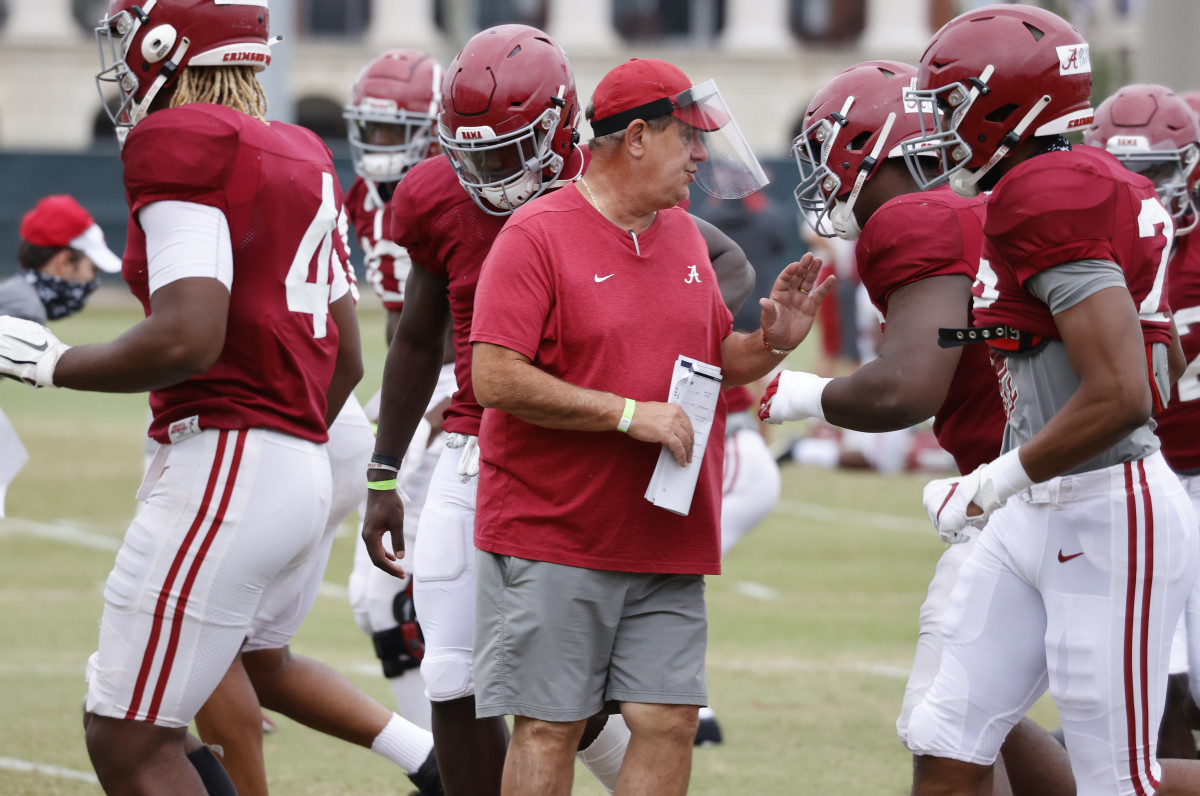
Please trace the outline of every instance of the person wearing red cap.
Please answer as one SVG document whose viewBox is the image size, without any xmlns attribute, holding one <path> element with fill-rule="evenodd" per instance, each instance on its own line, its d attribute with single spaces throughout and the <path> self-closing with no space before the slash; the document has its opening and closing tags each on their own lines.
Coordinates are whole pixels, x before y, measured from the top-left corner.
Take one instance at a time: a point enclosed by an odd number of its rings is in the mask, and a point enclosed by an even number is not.
<svg viewBox="0 0 1200 796">
<path fill-rule="evenodd" d="M 0 315 L 9 315 L 41 323 L 66 317 L 82 309 L 88 298 L 100 284 L 97 272 L 119 273 L 122 260 L 107 247 L 103 233 L 90 214 L 72 197 L 66 194 L 43 197 L 22 219 L 19 229 L 20 241 L 17 254 L 20 271 L 0 284 Z"/>
<path fill-rule="evenodd" d="M 680 404 L 666 402 L 670 377 L 680 355 L 722 368 L 724 384 L 744 384 L 768 374 L 805 337 L 833 280 L 815 286 L 820 261 L 810 255 L 784 268 L 763 305 L 761 330 L 734 333 L 701 233 L 679 205 L 693 181 L 715 195 L 734 197 L 758 188 L 766 181 L 712 82 L 695 87 L 679 69 L 663 61 L 633 60 L 614 69 L 598 85 L 588 114 L 596 137 L 588 144 L 593 158 L 582 180 L 517 209 L 497 237 L 481 270 L 472 328 L 474 390 L 483 411 L 476 518 L 475 700 L 478 716 L 515 715 L 513 734 L 505 764 L 503 793 L 567 794 L 571 791 L 574 749 L 588 717 L 616 702 L 632 733 L 619 778 L 628 792 L 685 793 L 689 778 L 698 707 L 706 704 L 704 575 L 720 573 L 720 509 L 724 406 L 717 402 L 691 505 L 678 514 L 642 498 L 664 448 L 673 468 L 691 462 L 697 431 Z"/>
</svg>

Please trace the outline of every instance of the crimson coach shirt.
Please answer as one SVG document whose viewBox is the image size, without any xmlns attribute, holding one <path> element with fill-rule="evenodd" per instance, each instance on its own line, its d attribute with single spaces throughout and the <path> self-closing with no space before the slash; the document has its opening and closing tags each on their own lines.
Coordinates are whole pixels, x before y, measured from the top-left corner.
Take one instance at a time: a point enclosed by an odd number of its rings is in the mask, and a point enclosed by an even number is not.
<svg viewBox="0 0 1200 796">
<path fill-rule="evenodd" d="M 653 224 L 636 239 L 602 217 L 573 186 L 540 198 L 517 210 L 498 238 L 482 270 L 471 341 L 496 344 L 528 356 L 536 367 L 569 383 L 646 401 L 666 401 L 673 365 L 680 354 L 720 366 L 722 341 L 732 328 L 732 316 L 723 304 L 704 240 L 686 211 L 676 208 L 659 211 Z M 485 410 L 480 439 L 481 465 L 476 520 L 476 547 L 492 552 L 586 568 L 636 572 L 711 574 L 720 573 L 719 523 L 725 411 L 720 401 L 688 517 L 652 505 L 643 497 L 662 447 L 617 432 L 575 432 L 537 427 L 498 410 Z"/>
</svg>

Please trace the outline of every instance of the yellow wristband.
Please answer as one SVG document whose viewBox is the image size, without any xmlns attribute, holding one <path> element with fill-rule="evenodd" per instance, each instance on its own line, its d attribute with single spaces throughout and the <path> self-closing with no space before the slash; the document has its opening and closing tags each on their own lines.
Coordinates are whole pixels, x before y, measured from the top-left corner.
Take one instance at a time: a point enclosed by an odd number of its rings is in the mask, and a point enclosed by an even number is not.
<svg viewBox="0 0 1200 796">
<path fill-rule="evenodd" d="M 633 398 L 625 398 L 625 403 L 623 413 L 616 430 L 627 433 L 633 419 L 636 403 Z"/>
<path fill-rule="evenodd" d="M 367 488 L 370 490 L 383 491 L 393 491 L 397 489 L 397 479 L 389 479 L 391 480 L 369 481 L 367 483 Z"/>
</svg>

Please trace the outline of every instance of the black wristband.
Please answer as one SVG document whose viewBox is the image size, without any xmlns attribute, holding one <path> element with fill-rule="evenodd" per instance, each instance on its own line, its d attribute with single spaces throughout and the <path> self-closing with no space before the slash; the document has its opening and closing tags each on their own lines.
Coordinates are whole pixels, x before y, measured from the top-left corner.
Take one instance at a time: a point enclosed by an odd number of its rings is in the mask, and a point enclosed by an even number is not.
<svg viewBox="0 0 1200 796">
<path fill-rule="evenodd" d="M 373 463 L 385 465 L 394 468 L 399 469 L 401 462 L 401 458 L 379 453 L 373 453 L 370 460 Z"/>
</svg>

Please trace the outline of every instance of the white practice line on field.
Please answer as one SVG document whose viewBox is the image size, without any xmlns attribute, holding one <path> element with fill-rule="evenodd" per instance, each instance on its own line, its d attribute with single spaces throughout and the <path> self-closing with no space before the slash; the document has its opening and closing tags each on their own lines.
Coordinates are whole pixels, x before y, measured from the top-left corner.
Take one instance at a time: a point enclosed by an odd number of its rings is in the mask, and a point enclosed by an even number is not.
<svg viewBox="0 0 1200 796">
<path fill-rule="evenodd" d="M 35 763 L 8 757 L 0 757 L 0 769 L 14 771 L 40 774 L 46 776 L 92 783 L 99 785 L 97 777 L 91 773 L 73 770 L 51 765 Z"/>
<path fill-rule="evenodd" d="M 754 599 L 765 601 L 774 601 L 778 596 L 778 591 L 771 587 L 761 584 L 753 582 L 737 581 L 734 585 L 734 590 L 741 595 Z"/>
<path fill-rule="evenodd" d="M 707 660 L 708 668 L 752 673 L 785 672 L 847 672 L 879 676 L 894 679 L 906 680 L 910 672 L 910 666 L 869 661 L 821 660 L 766 655 L 756 656 L 752 659 L 722 656 L 710 653 Z"/>
<path fill-rule="evenodd" d="M 68 524 L 53 524 L 18 518 L 0 519 L 0 538 L 7 533 L 17 533 L 29 536 L 56 541 L 97 550 L 116 551 L 120 548 L 121 540 L 115 537 L 83 531 Z M 321 584 L 318 593 L 322 596 L 343 600 L 348 599 L 347 585 L 326 581 Z"/>
<path fill-rule="evenodd" d="M 0 519 L 0 533 L 13 532 L 66 543 L 98 550 L 115 551 L 119 549 L 122 540 L 111 536 L 84 531 L 67 524 L 53 524 L 18 518 Z"/>
<path fill-rule="evenodd" d="M 931 524 L 910 518 L 884 514 L 833 508 L 816 504 L 779 500 L 776 505 L 774 512 L 846 526 L 856 526 L 889 531 L 930 535 L 935 533 Z"/>
<path fill-rule="evenodd" d="M 333 598 L 345 601 L 348 600 L 348 587 L 344 584 L 340 584 L 328 581 L 324 581 L 319 585 L 318 595 Z"/>
<path fill-rule="evenodd" d="M 37 663 L 22 664 L 0 663 L 0 676 L 23 676 L 36 675 L 56 677 L 70 676 L 78 677 L 81 685 L 81 691 L 85 691 L 84 678 L 86 671 L 86 666 L 82 663 L 69 664 L 63 663 L 59 664 Z"/>
</svg>

